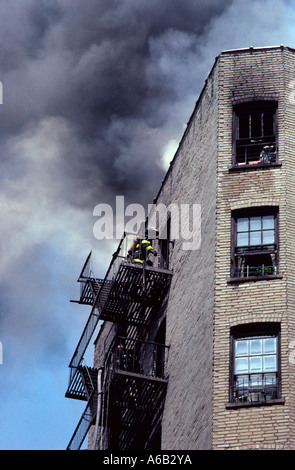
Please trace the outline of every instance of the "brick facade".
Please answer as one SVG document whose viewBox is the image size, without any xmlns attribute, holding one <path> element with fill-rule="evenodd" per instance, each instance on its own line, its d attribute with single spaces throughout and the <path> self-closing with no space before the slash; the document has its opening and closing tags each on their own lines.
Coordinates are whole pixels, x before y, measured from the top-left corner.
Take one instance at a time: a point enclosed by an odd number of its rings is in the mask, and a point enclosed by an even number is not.
<svg viewBox="0 0 295 470">
<path fill-rule="evenodd" d="M 235 449 L 264 448 L 291 449 L 292 403 L 290 399 L 291 380 L 294 384 L 294 372 L 288 360 L 288 345 L 295 332 L 290 323 L 294 310 L 294 305 L 290 298 L 290 286 L 292 266 L 292 258 L 288 253 L 291 248 L 294 234 L 287 220 L 294 217 L 294 212 L 289 195 L 293 185 L 291 176 L 294 163 L 294 141 L 292 146 L 290 136 L 294 127 L 294 117 L 295 107 L 288 104 L 288 90 L 286 85 L 290 82 L 284 69 L 287 63 L 290 69 L 293 61 L 293 76 L 295 68 L 295 54 L 284 48 L 226 53 L 220 55 L 219 131 L 222 137 L 219 141 L 218 168 L 216 252 L 216 278 L 214 328 L 215 332 L 214 371 L 214 403 L 213 448 L 231 448 Z M 285 399 L 285 405 L 266 406 L 234 409 L 224 409 L 228 399 L 229 355 L 229 338 L 230 328 L 234 325 L 268 321 L 281 323 L 281 349 L 282 395 Z M 280 265 L 282 278 L 257 282 L 248 282 L 235 285 L 228 282 L 230 275 L 231 211 L 238 208 L 254 207 L 275 206 L 279 207 Z M 272 168 L 260 168 L 237 172 L 228 171 L 231 165 L 232 145 L 231 129 L 233 104 L 241 100 L 253 101 L 257 99 L 269 99 L 278 101 L 279 161 L 283 165 Z"/>
<path fill-rule="evenodd" d="M 169 361 L 169 382 L 162 425 L 162 449 L 246 449 L 259 448 L 294 449 L 294 397 L 294 367 L 289 360 L 289 343 L 294 337 L 294 284 L 295 276 L 293 260 L 295 230 L 294 221 L 295 143 L 294 139 L 295 107 L 291 94 L 295 68 L 294 50 L 282 47 L 252 49 L 223 52 L 217 59 L 204 87 L 181 143 L 160 190 L 156 202 L 166 204 L 199 203 L 202 208 L 202 240 L 200 249 L 193 251 L 182 251 L 180 240 L 176 240 L 171 256 L 170 265 L 174 272 L 167 310 L 167 342 L 170 346 Z M 262 406 L 226 407 L 229 400 L 230 351 L 230 330 L 235 325 L 276 321 L 281 326 L 281 357 L 282 399 L 280 403 Z M 231 214 L 235 209 L 270 206 L 279 208 L 279 275 L 272 279 L 231 283 Z M 232 169 L 233 139 L 233 106 L 239 102 L 270 100 L 278 102 L 278 164 L 265 167 Z"/>
</svg>

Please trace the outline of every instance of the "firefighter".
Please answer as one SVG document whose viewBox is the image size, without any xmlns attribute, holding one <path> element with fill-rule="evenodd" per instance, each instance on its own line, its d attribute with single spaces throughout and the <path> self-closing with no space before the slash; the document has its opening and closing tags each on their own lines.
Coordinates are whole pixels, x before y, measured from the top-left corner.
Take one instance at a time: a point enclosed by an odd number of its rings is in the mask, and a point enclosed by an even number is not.
<svg viewBox="0 0 295 470">
<path fill-rule="evenodd" d="M 148 265 L 152 266 L 153 264 L 149 257 L 150 254 L 154 254 L 156 257 L 157 253 L 156 250 L 153 249 L 151 241 L 148 238 L 149 235 L 154 234 L 156 238 L 158 232 L 156 228 L 150 228 L 146 230 L 145 239 L 141 239 L 137 236 L 133 241 L 128 251 L 128 255 L 131 259 L 131 263 L 142 264 L 145 262 Z"/>
</svg>

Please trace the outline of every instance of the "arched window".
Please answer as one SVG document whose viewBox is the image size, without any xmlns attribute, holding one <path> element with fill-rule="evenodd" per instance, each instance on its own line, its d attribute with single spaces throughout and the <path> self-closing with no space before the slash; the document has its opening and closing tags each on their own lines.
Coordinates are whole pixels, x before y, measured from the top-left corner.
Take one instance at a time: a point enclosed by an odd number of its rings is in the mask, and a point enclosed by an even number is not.
<svg viewBox="0 0 295 470">
<path fill-rule="evenodd" d="M 238 104 L 234 107 L 233 124 L 233 166 L 258 165 L 267 165 L 276 163 L 278 154 L 277 137 L 277 102 L 271 101 L 254 101 L 254 102 Z"/>
<path fill-rule="evenodd" d="M 239 403 L 264 403 L 273 401 L 281 397 L 280 349 L 280 323 L 270 323 L 256 323 L 236 326 L 231 329 L 231 351 L 230 402 Z"/>
<path fill-rule="evenodd" d="M 277 275 L 279 270 L 279 239 L 278 226 L 279 228 L 278 218 L 279 212 L 277 207 L 261 207 L 257 208 L 252 208 L 234 211 L 232 215 L 232 261 L 231 278 L 256 278 L 263 277 L 263 278 Z"/>
</svg>

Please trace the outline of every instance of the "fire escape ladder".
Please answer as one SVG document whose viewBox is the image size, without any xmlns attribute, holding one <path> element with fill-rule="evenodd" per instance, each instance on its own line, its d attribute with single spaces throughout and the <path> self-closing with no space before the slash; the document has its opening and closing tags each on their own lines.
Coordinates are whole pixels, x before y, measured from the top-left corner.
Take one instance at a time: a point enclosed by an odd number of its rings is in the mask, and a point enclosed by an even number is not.
<svg viewBox="0 0 295 470">
<path fill-rule="evenodd" d="M 92 278 L 81 281 L 81 294 L 80 298 L 79 303 L 83 304 L 92 305 L 102 284 L 102 280 L 93 278 Z"/>
<path fill-rule="evenodd" d="M 87 400 L 89 400 L 93 392 L 93 391 L 97 390 L 97 369 L 95 368 L 91 368 L 86 365 L 82 366 L 79 366 L 78 369 L 80 373 L 82 382 L 83 382 L 84 388 L 86 394 Z"/>
</svg>

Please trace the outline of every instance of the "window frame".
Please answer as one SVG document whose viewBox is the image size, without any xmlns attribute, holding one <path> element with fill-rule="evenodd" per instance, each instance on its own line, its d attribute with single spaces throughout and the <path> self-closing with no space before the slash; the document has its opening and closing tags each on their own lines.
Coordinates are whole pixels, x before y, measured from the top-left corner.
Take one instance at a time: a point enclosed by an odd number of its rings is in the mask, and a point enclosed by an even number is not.
<svg viewBox="0 0 295 470">
<path fill-rule="evenodd" d="M 234 210 L 231 215 L 232 220 L 231 241 L 231 281 L 237 281 L 241 282 L 246 281 L 253 281 L 263 279 L 281 278 L 279 267 L 279 253 L 280 249 L 279 240 L 279 207 L 275 206 L 261 206 Z M 237 252 L 238 247 L 237 244 L 237 222 L 239 218 L 248 218 L 260 216 L 266 216 L 269 215 L 274 215 L 274 243 L 270 245 L 247 245 L 248 250 L 241 251 Z M 237 261 L 238 257 L 254 257 L 269 255 L 274 255 L 275 259 L 276 272 L 269 274 L 262 273 L 257 275 L 251 275 L 237 276 Z M 263 246 L 270 246 L 273 245 L 273 249 L 263 249 Z M 262 246 L 260 250 L 256 250 L 253 248 Z"/>
<path fill-rule="evenodd" d="M 232 327 L 230 331 L 230 345 L 229 396 L 229 402 L 227 406 L 228 408 L 232 408 L 244 406 L 255 406 L 268 405 L 280 403 L 284 403 L 284 399 L 282 396 L 282 389 L 281 385 L 282 380 L 281 373 L 281 332 L 280 323 L 274 322 L 266 322 L 264 323 L 255 323 L 239 325 Z M 276 383 L 275 385 L 277 394 L 277 398 L 263 399 L 252 401 L 252 397 L 249 395 L 250 400 L 237 400 L 234 395 L 235 393 L 235 383 L 237 375 L 244 375 L 242 374 L 236 374 L 235 367 L 235 361 L 236 357 L 235 352 L 235 345 L 237 340 L 244 339 L 260 338 L 263 337 L 275 337 L 277 340 L 276 363 L 277 367 L 275 372 L 276 376 Z M 263 375 L 263 371 L 262 373 L 244 374 L 245 375 Z M 263 385 L 261 385 L 261 389 L 263 389 Z M 259 386 L 254 387 L 259 389 Z"/>
<path fill-rule="evenodd" d="M 255 101 L 249 101 L 236 104 L 233 108 L 232 141 L 232 147 L 233 151 L 232 158 L 232 169 L 250 169 L 260 167 L 267 167 L 280 165 L 279 161 L 278 150 L 278 102 L 274 100 L 259 100 Z M 249 135 L 248 137 L 240 138 L 239 131 L 239 125 L 241 117 L 248 116 L 248 121 L 250 116 L 255 111 L 261 115 L 264 112 L 268 111 L 273 113 L 273 134 L 270 136 L 253 136 L 253 138 Z M 237 162 L 238 146 L 239 141 L 241 147 L 243 139 L 246 146 L 249 147 L 254 146 L 255 142 L 250 140 L 256 140 L 266 140 L 260 144 L 266 144 L 275 145 L 275 160 L 271 162 L 259 161 L 250 163 L 248 162 Z M 269 143 L 267 138 L 265 137 L 273 137 Z M 256 145 L 260 145 L 258 141 Z"/>
<path fill-rule="evenodd" d="M 164 228 L 160 233 L 158 242 L 159 244 L 159 248 L 160 258 L 159 262 L 160 268 L 169 270 L 170 253 L 171 251 L 171 245 L 173 245 L 173 242 L 171 240 L 171 213 L 169 210 L 167 213 L 167 220 L 166 224 Z"/>
</svg>

